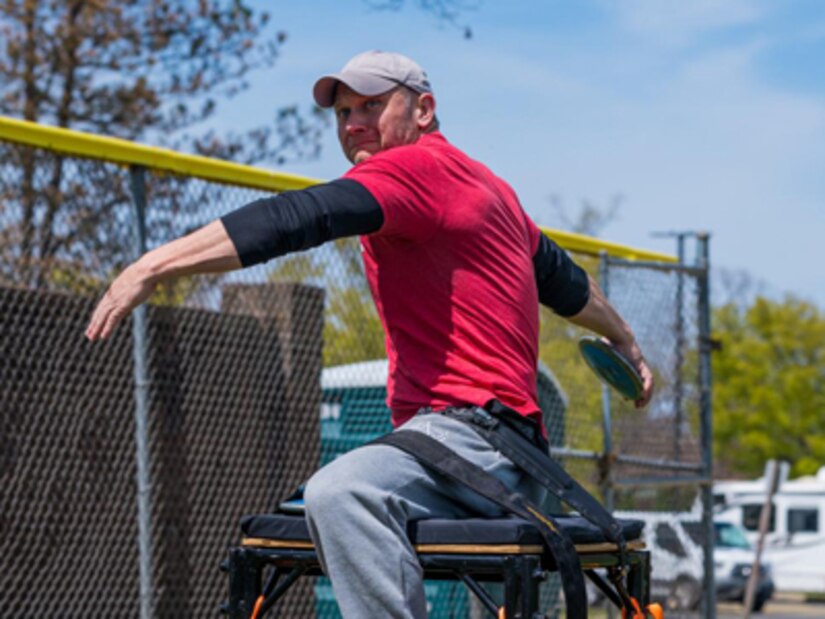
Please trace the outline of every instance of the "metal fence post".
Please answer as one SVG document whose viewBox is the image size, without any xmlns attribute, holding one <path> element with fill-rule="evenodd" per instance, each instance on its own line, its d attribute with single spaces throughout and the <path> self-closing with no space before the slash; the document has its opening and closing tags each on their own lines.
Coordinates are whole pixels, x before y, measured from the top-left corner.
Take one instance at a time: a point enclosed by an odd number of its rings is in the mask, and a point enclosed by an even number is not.
<svg viewBox="0 0 825 619">
<path fill-rule="evenodd" d="M 684 423 L 684 414 L 682 374 L 683 374 L 685 341 L 684 306 L 684 272 L 680 269 L 677 273 L 676 311 L 676 351 L 674 373 L 674 396 L 675 420 L 673 454 L 673 459 L 678 462 L 681 460 L 682 427 Z M 685 264 L 685 233 L 680 233 L 677 237 L 677 253 L 680 266 Z"/>
<path fill-rule="evenodd" d="M 602 385 L 602 412 L 603 434 L 603 454 L 601 460 L 602 489 L 605 509 L 612 514 L 615 508 L 612 467 L 613 452 L 612 439 L 611 396 L 610 390 L 606 385 Z M 609 259 L 607 253 L 602 251 L 599 258 L 599 278 L 601 287 L 605 297 L 609 299 Z M 615 619 L 616 613 L 612 605 L 608 604 L 607 613 L 608 619 Z"/>
<path fill-rule="evenodd" d="M 148 446 L 149 383 L 148 366 L 148 336 L 146 306 L 142 305 L 133 311 L 133 336 L 135 395 L 135 438 L 136 442 L 139 572 L 140 602 L 140 619 L 150 619 L 153 615 L 153 576 L 152 572 L 153 560 L 151 516 L 151 494 L 150 461 Z M 129 166 L 130 184 L 135 222 L 135 233 L 133 239 L 133 258 L 136 259 L 146 252 L 146 201 L 145 168 L 138 166 Z"/>
<path fill-rule="evenodd" d="M 699 233 L 697 237 L 698 247 L 698 265 L 702 270 L 698 280 L 699 288 L 699 372 L 700 394 L 700 417 L 703 475 L 707 480 L 701 489 L 702 505 L 702 523 L 707 540 L 704 559 L 704 588 L 705 592 L 703 614 L 708 619 L 713 619 L 716 615 L 716 599 L 713 556 L 715 543 L 715 532 L 713 520 L 712 471 L 712 433 L 711 350 L 710 284 L 709 233 Z"/>
<path fill-rule="evenodd" d="M 603 491 L 605 507 L 609 512 L 613 512 L 615 508 L 614 503 L 614 492 L 612 482 L 612 459 L 613 455 L 612 440 L 611 395 L 610 390 L 606 385 L 602 385 L 602 411 L 603 433 L 603 456 L 602 460 L 603 468 Z M 609 299 L 609 264 L 606 252 L 601 252 L 599 266 L 599 278 L 601 287 L 605 297 Z"/>
</svg>

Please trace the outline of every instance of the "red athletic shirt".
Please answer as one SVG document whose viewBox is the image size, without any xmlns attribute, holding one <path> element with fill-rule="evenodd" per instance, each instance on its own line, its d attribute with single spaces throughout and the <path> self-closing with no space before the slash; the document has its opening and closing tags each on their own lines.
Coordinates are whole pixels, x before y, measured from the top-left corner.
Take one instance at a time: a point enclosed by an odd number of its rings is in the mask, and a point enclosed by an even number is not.
<svg viewBox="0 0 825 619">
<path fill-rule="evenodd" d="M 388 402 L 396 428 L 412 417 L 420 408 L 467 404 L 482 405 L 494 398 L 525 415 L 537 413 L 536 375 L 539 319 L 539 306 L 532 258 L 539 244 L 540 231 L 524 212 L 513 189 L 484 166 L 448 143 L 439 132 L 425 135 L 414 144 L 396 147 L 376 154 L 351 169 L 344 177 L 359 182 L 374 196 L 383 211 L 384 221 L 379 231 L 360 238 L 367 279 L 386 334 L 386 348 L 389 361 Z"/>
</svg>

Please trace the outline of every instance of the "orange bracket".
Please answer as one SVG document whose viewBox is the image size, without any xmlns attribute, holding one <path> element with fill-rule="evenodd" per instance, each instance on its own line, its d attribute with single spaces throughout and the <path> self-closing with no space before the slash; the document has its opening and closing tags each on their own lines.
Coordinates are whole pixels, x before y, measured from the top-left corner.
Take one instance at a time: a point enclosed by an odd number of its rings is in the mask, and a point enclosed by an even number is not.
<svg viewBox="0 0 825 619">
<path fill-rule="evenodd" d="M 258 619 L 262 607 L 265 599 L 266 598 L 262 595 L 257 598 L 257 599 L 253 610 L 250 619 Z"/>
<path fill-rule="evenodd" d="M 630 600 L 633 606 L 633 613 L 631 617 L 628 617 L 628 612 L 626 608 L 622 608 L 622 619 L 645 619 L 649 616 L 653 619 L 664 619 L 664 613 L 661 605 L 656 603 L 648 605 L 645 610 L 647 612 L 643 612 L 638 602 L 635 598 L 631 597 Z"/>
</svg>

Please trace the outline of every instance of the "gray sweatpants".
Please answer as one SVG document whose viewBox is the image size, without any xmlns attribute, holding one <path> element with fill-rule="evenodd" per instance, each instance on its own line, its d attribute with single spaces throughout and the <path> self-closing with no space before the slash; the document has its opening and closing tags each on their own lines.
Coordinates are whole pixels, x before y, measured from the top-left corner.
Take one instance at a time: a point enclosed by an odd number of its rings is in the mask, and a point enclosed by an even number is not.
<svg viewBox="0 0 825 619">
<path fill-rule="evenodd" d="M 308 482 L 305 491 L 306 514 L 310 532 L 325 570 L 331 580 L 337 601 L 345 619 L 372 619 L 383 618 L 424 619 L 427 615 L 421 567 L 406 533 L 408 519 L 468 517 L 479 513 L 491 517 L 501 515 L 501 508 L 466 488 L 432 474 L 407 453 L 387 445 L 370 445 L 346 453 L 318 471 Z M 536 502 L 542 501 L 544 491 L 463 422 L 432 413 L 418 415 L 402 427 L 426 433 Z"/>
</svg>

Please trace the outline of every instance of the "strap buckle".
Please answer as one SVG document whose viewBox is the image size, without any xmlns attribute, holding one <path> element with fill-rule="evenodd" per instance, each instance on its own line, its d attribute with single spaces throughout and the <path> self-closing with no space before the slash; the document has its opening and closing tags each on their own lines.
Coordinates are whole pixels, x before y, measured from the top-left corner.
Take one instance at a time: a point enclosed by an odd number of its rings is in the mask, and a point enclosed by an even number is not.
<svg viewBox="0 0 825 619">
<path fill-rule="evenodd" d="M 482 407 L 476 406 L 471 407 L 448 407 L 439 412 L 447 416 L 455 418 L 467 423 L 489 430 L 495 429 L 499 424 L 499 420 Z"/>
<path fill-rule="evenodd" d="M 484 408 L 476 406 L 471 409 L 473 421 L 484 428 L 493 429 L 499 424 L 498 420 Z"/>
</svg>

